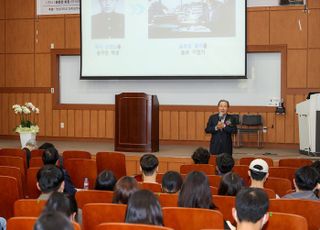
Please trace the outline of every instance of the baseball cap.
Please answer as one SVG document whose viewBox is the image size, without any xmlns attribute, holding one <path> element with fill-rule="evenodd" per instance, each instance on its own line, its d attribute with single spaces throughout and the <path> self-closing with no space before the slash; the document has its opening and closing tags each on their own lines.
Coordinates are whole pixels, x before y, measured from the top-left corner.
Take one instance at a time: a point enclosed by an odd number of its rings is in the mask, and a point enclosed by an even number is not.
<svg viewBox="0 0 320 230">
<path fill-rule="evenodd" d="M 267 163 L 262 159 L 256 159 L 252 161 L 251 162 L 249 166 L 249 169 L 254 171 L 259 172 L 268 173 L 269 167 Z M 259 167 L 256 167 L 257 166 Z"/>
</svg>

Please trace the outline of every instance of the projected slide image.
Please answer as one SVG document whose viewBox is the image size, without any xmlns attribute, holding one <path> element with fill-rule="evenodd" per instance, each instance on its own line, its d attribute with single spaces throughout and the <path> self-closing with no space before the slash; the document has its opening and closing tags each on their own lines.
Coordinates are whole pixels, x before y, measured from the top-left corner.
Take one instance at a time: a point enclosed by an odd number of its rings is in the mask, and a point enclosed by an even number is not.
<svg viewBox="0 0 320 230">
<path fill-rule="evenodd" d="M 99 3 L 101 9 L 100 13 L 92 15 L 92 25 L 91 38 L 93 39 L 124 38 L 125 32 L 124 34 L 125 28 L 125 17 L 123 13 L 119 13 L 119 0 L 96 0 L 100 2 Z"/>
<path fill-rule="evenodd" d="M 235 36 L 235 0 L 149 0 L 148 15 L 148 30 L 149 38 L 171 38 L 216 37 L 220 37 Z"/>
</svg>

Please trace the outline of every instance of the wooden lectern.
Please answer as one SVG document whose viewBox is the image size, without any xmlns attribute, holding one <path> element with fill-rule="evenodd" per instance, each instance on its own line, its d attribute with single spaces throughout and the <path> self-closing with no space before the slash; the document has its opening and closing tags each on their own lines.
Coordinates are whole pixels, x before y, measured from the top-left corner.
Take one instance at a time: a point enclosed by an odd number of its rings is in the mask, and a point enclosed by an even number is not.
<svg viewBox="0 0 320 230">
<path fill-rule="evenodd" d="M 123 93 L 116 95 L 115 102 L 115 144 L 114 142 L 115 151 L 140 152 L 154 152 L 159 151 L 159 105 L 157 97 L 154 95 L 148 95 L 144 93 Z"/>
</svg>

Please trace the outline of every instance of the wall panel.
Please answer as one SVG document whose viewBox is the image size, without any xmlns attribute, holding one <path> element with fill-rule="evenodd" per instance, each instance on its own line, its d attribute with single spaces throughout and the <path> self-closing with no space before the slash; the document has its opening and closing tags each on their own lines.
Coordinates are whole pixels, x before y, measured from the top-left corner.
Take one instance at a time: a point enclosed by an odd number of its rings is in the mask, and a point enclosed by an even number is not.
<svg viewBox="0 0 320 230">
<path fill-rule="evenodd" d="M 46 136 L 52 136 L 52 95 L 50 94 L 46 94 L 45 101 L 45 110 L 46 118 L 45 116 L 46 124 Z"/>
<path fill-rule="evenodd" d="M 5 53 L 5 20 L 0 20 L 0 53 Z"/>
<path fill-rule="evenodd" d="M 308 69 L 307 67 L 308 75 L 308 82 L 307 86 L 310 88 L 320 88 L 320 49 L 309 49 L 308 52 Z M 319 39 L 320 41 L 320 36 Z"/>
<path fill-rule="evenodd" d="M 75 114 L 74 110 L 68 110 L 67 114 L 68 118 L 67 136 L 70 137 L 74 137 L 75 135 Z"/>
<path fill-rule="evenodd" d="M 51 67 L 50 58 L 50 54 L 35 54 L 35 87 L 50 87 L 51 85 L 51 71 L 50 73 Z"/>
<path fill-rule="evenodd" d="M 5 19 L 5 0 L 0 0 L 0 19 Z"/>
<path fill-rule="evenodd" d="M 20 18 L 34 18 L 35 14 L 35 0 L 5 0 L 6 8 L 6 18 L 8 19 L 10 19 L 15 18 L 13 19 Z"/>
<path fill-rule="evenodd" d="M 195 116 L 196 122 L 196 140 L 204 140 L 205 135 L 204 128 L 205 130 L 204 121 L 204 112 L 196 112 L 196 118 Z"/>
<path fill-rule="evenodd" d="M 187 139 L 190 140 L 195 140 L 196 134 L 196 120 L 195 113 L 194 111 L 190 111 L 188 112 L 187 113 Z"/>
<path fill-rule="evenodd" d="M 114 111 L 107 111 L 106 114 L 107 119 L 106 122 L 106 138 L 114 138 L 114 126 L 115 122 L 114 115 Z"/>
<path fill-rule="evenodd" d="M 0 87 L 5 87 L 5 56 L 4 54 L 0 54 Z"/>
<path fill-rule="evenodd" d="M 68 132 L 68 111 L 66 110 L 61 110 L 60 113 L 60 118 L 58 126 L 59 126 L 60 130 L 60 136 L 65 137 L 67 136 Z M 60 125 L 60 123 L 64 123 L 64 127 L 63 129 Z"/>
<path fill-rule="evenodd" d="M 287 67 L 287 87 L 290 88 L 306 88 L 307 86 L 307 50 L 288 50 Z"/>
<path fill-rule="evenodd" d="M 320 1 L 318 0 L 307 0 L 308 4 L 308 7 L 311 8 L 320 8 Z"/>
<path fill-rule="evenodd" d="M 163 134 L 162 138 L 165 139 L 169 140 L 170 138 L 170 111 L 163 111 L 162 114 L 162 120 Z"/>
<path fill-rule="evenodd" d="M 90 137 L 96 138 L 97 136 L 98 138 L 98 111 L 91 111 L 90 116 Z"/>
<path fill-rule="evenodd" d="M 312 9 L 309 11 L 308 18 L 308 47 L 311 48 L 320 48 L 320 38 L 319 40 L 320 34 L 320 9 Z M 320 2 L 319 0 L 318 2 Z"/>
<path fill-rule="evenodd" d="M 67 15 L 65 19 L 66 33 L 66 48 L 80 48 L 80 17 L 78 16 L 72 17 L 68 16 Z"/>
<path fill-rule="evenodd" d="M 179 140 L 187 140 L 187 131 L 188 133 L 187 129 L 188 125 L 187 127 L 187 112 L 183 111 L 182 111 L 180 112 L 179 113 Z"/>
<path fill-rule="evenodd" d="M 106 135 L 106 114 L 105 110 L 99 110 L 98 113 L 98 137 L 100 138 L 104 138 Z"/>
<path fill-rule="evenodd" d="M 39 134 L 41 136 L 45 136 L 45 132 L 46 122 L 47 120 L 45 114 L 45 94 L 38 94 L 38 104 L 36 106 L 39 108 L 40 112 L 37 119 L 37 122 L 40 129 Z"/>
<path fill-rule="evenodd" d="M 2 120 L 1 133 L 2 135 L 6 135 L 10 134 L 8 132 L 9 127 L 8 120 L 8 115 L 10 111 L 9 112 L 8 99 L 8 94 L 3 94 L 2 97 L 1 105 L 2 113 Z"/>
<path fill-rule="evenodd" d="M 170 139 L 173 140 L 179 140 L 179 112 L 177 111 L 171 111 L 170 116 L 170 121 L 171 119 L 170 126 Z"/>
<path fill-rule="evenodd" d="M 13 129 L 20 123 L 16 123 L 16 116 L 18 116 L 12 110 L 12 105 L 16 104 L 16 95 L 14 94 L 8 94 L 8 107 L 9 111 L 8 116 L 8 134 L 11 135 L 15 134 L 15 133 Z"/>
<path fill-rule="evenodd" d="M 82 128 L 83 130 L 82 124 L 83 126 L 82 111 L 80 110 L 76 110 L 75 113 L 75 136 L 78 137 L 82 137 Z"/>
<path fill-rule="evenodd" d="M 60 136 L 60 111 L 58 110 L 53 110 L 52 117 L 52 130 L 53 134 L 52 135 L 57 137 Z"/>
<path fill-rule="evenodd" d="M 269 26 L 270 20 L 269 11 L 248 11 L 247 16 L 247 44 L 250 45 L 262 45 L 269 44 L 269 34 L 270 36 Z"/>
<path fill-rule="evenodd" d="M 83 113 L 82 121 L 83 123 L 83 129 L 82 131 L 83 137 L 90 137 L 90 111 L 88 110 L 84 110 Z"/>
<path fill-rule="evenodd" d="M 298 116 L 299 115 L 295 114 L 295 123 L 294 121 L 295 127 L 295 143 L 299 143 L 299 133 L 298 120 Z M 305 100 L 306 99 L 305 95 L 295 95 L 295 105 Z"/>
<path fill-rule="evenodd" d="M 294 143 L 295 126 L 293 125 L 295 121 L 295 106 L 294 95 L 287 95 L 286 99 L 285 108 L 286 106 L 285 124 L 285 130 L 284 128 L 285 136 L 285 143 Z"/>
</svg>

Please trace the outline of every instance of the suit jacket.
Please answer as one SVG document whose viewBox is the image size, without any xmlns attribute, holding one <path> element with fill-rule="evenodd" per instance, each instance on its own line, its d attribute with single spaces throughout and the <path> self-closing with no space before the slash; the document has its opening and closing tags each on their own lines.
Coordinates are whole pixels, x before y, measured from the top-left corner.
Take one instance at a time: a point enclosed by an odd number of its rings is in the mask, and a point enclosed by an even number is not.
<svg viewBox="0 0 320 230">
<path fill-rule="evenodd" d="M 123 38 L 124 36 L 124 16 L 123 14 L 115 13 L 101 13 L 96 15 L 92 16 L 92 33 L 91 37 L 94 39 L 111 38 Z"/>
<path fill-rule="evenodd" d="M 227 114 L 224 121 L 225 126 L 226 127 L 221 130 L 216 130 L 216 128 L 215 128 L 218 123 L 219 119 L 219 115 L 217 114 L 213 114 L 215 115 L 211 115 L 208 121 L 207 126 L 205 130 L 206 133 L 211 133 L 212 135 L 210 143 L 210 153 L 212 154 L 216 154 L 227 153 L 232 154 L 232 133 L 236 132 L 237 128 L 234 121 L 233 117 L 231 115 Z"/>
</svg>

